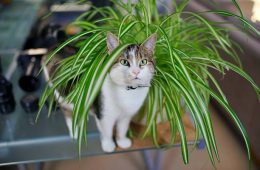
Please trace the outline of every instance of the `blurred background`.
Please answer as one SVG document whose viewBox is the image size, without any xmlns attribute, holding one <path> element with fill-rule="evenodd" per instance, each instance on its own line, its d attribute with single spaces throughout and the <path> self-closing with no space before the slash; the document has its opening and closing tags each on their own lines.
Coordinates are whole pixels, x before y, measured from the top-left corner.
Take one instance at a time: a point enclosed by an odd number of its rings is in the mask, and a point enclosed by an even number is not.
<svg viewBox="0 0 260 170">
<path fill-rule="evenodd" d="M 32 67 L 36 72 L 40 66 L 39 57 L 46 53 L 46 49 L 51 49 L 57 44 L 65 40 L 69 35 L 73 35 L 80 31 L 77 27 L 67 26 L 74 18 L 91 7 L 88 5 L 72 5 L 68 3 L 74 1 L 58 0 L 0 0 L 0 48 L 1 66 L 0 71 L 1 75 L 5 75 L 6 79 L 1 76 L 0 83 L 1 88 L 6 87 L 13 89 L 13 93 L 7 94 L 10 106 L 2 108 L 2 112 L 9 112 L 0 114 L 0 170 L 31 169 L 58 170 L 85 169 L 122 169 L 126 170 L 143 169 L 147 169 L 142 153 L 138 151 L 108 155 L 100 155 L 89 157 L 84 157 L 80 160 L 68 160 L 65 153 L 66 147 L 59 148 L 57 144 L 57 152 L 60 157 L 53 157 L 42 159 L 37 156 L 47 154 L 56 148 L 42 148 L 34 144 L 38 140 L 44 144 L 44 139 L 42 139 L 35 129 L 41 130 L 46 136 L 50 135 L 54 137 L 60 134 L 67 134 L 66 126 L 59 116 L 40 122 L 40 126 L 34 124 L 35 113 L 31 113 L 37 110 L 35 104 L 38 100 L 41 91 L 36 91 L 44 85 L 42 79 L 35 79 L 36 74 L 32 72 L 28 77 L 28 67 Z M 239 76 L 232 72 L 227 72 L 224 78 L 217 73 L 214 73 L 229 101 L 248 132 L 252 148 L 252 169 L 260 169 L 260 105 L 255 93 L 250 84 Z M 248 169 L 247 153 L 242 138 L 233 123 L 224 111 L 215 101 L 212 101 L 210 106 L 221 162 L 216 164 L 216 168 L 223 170 L 230 169 L 243 170 Z M 237 51 L 242 62 L 243 68 L 260 86 L 260 38 L 255 35 L 250 33 L 242 34 L 235 29 L 244 30 L 243 25 L 234 19 L 212 15 L 205 15 L 208 19 L 216 21 L 230 22 L 233 29 L 230 35 L 232 39 L 242 47 L 243 52 Z M 206 149 L 195 149 L 190 154 L 190 162 L 187 166 L 182 163 L 181 148 L 175 147 L 162 152 L 161 169 L 181 169 L 206 170 L 214 169 L 208 157 Z M 213 1 L 203 0 L 190 0 L 189 4 L 185 10 L 196 11 L 205 11 L 215 9 L 227 10 L 238 14 L 237 8 L 234 5 L 231 0 L 217 0 Z M 237 0 L 246 18 L 260 31 L 260 0 Z M 161 2 L 167 5 L 168 9 L 158 6 L 162 12 L 169 12 L 174 10 L 171 0 L 161 0 Z M 97 6 L 111 5 L 111 2 L 107 0 L 93 0 L 89 2 Z M 26 139 L 28 133 L 38 137 L 31 144 L 20 139 Z M 33 154 L 26 148 L 35 146 L 36 149 Z M 156 151 L 149 152 L 152 158 L 157 156 Z M 7 148 L 13 144 L 15 146 L 11 153 Z M 25 57 L 32 54 L 34 59 L 29 59 Z M 18 61 L 18 65 L 12 64 L 14 60 Z M 19 142 L 11 143 L 19 138 Z M 12 87 L 8 82 L 13 82 Z M 20 80 L 14 83 L 14 79 Z M 18 159 L 25 158 L 20 162 Z M 227 58 L 224 54 L 222 58 Z"/>
</svg>

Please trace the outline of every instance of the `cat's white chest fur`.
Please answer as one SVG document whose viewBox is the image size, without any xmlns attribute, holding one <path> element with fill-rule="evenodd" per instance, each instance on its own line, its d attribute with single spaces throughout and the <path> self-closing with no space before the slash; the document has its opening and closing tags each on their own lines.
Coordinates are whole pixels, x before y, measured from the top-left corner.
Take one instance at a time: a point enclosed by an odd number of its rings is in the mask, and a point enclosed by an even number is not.
<svg viewBox="0 0 260 170">
<path fill-rule="evenodd" d="M 126 87 L 119 86 L 112 82 L 108 74 L 107 76 L 102 87 L 102 93 L 104 101 L 103 100 L 103 105 L 104 109 L 103 114 L 111 114 L 119 116 L 127 115 L 132 116 L 137 113 L 140 108 L 142 105 L 147 95 L 149 89 L 148 87 L 133 89 L 135 90 L 127 90 Z"/>
<path fill-rule="evenodd" d="M 116 141 L 119 147 L 126 148 L 130 147 L 132 143 L 130 139 L 126 135 L 128 128 L 130 122 L 132 118 L 138 111 L 142 105 L 147 95 L 149 88 L 147 87 L 143 88 L 139 88 L 132 90 L 127 90 L 126 87 L 117 85 L 111 80 L 110 75 L 107 75 L 102 86 L 101 91 L 101 100 L 102 104 L 101 113 L 101 119 L 96 118 L 97 126 L 101 134 L 101 143 L 102 149 L 106 152 L 110 152 L 114 151 L 116 145 L 115 144 L 112 138 L 113 134 L 114 125 L 116 125 L 117 132 L 116 136 Z"/>
</svg>

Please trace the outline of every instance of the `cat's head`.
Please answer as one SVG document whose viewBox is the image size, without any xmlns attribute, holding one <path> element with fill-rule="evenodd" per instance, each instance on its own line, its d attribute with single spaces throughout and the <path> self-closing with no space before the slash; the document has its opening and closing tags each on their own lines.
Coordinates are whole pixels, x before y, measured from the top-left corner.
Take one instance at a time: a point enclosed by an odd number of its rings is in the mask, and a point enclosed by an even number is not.
<svg viewBox="0 0 260 170">
<path fill-rule="evenodd" d="M 113 82 L 121 86 L 129 86 L 133 87 L 144 86 L 149 86 L 154 74 L 155 70 L 154 50 L 156 42 L 156 34 L 153 34 L 145 41 L 141 45 L 137 44 L 131 45 L 126 48 L 119 57 L 116 62 L 112 67 L 109 74 Z M 107 41 L 108 53 L 110 53 L 119 45 L 119 41 L 116 36 L 109 32 L 107 35 Z"/>
</svg>

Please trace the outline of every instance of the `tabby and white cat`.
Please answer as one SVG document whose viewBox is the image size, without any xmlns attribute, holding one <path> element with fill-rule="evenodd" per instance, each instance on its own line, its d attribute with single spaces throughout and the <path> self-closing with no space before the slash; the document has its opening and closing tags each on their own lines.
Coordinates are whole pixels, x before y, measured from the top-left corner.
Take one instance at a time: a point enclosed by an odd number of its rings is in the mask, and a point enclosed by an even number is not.
<svg viewBox="0 0 260 170">
<path fill-rule="evenodd" d="M 136 44 L 128 46 L 118 58 L 107 75 L 102 86 L 100 93 L 95 101 L 92 109 L 94 113 L 97 126 L 99 130 L 100 134 L 102 149 L 106 152 L 111 152 L 115 150 L 116 145 L 113 139 L 113 129 L 116 128 L 116 142 L 119 147 L 124 148 L 129 148 L 133 142 L 126 136 L 129 126 L 129 124 L 134 115 L 139 111 L 148 93 L 150 84 L 155 71 L 155 67 L 154 50 L 156 42 L 156 34 L 152 34 L 143 44 L 139 45 Z M 116 36 L 109 32 L 107 35 L 107 45 L 109 54 L 119 45 L 119 41 Z M 59 103 L 65 107 L 69 107 L 64 102 L 59 100 Z M 70 130 L 71 130 L 71 121 L 66 121 Z M 45 74 L 48 74 L 49 70 L 45 68 Z M 48 79 L 49 75 L 45 75 Z"/>
</svg>

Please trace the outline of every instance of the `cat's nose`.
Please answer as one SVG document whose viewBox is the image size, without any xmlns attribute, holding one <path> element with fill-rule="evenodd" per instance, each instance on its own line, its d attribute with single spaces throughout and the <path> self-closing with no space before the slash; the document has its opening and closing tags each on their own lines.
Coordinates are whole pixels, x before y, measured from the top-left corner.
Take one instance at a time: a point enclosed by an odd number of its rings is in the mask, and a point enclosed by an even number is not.
<svg viewBox="0 0 260 170">
<path fill-rule="evenodd" d="M 136 76 L 140 73 L 140 69 L 138 68 L 134 68 L 132 71 L 132 73 Z"/>
</svg>

